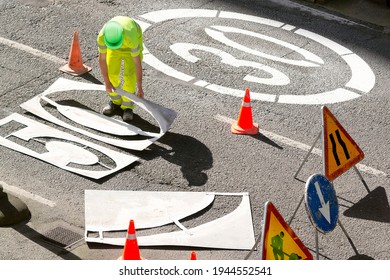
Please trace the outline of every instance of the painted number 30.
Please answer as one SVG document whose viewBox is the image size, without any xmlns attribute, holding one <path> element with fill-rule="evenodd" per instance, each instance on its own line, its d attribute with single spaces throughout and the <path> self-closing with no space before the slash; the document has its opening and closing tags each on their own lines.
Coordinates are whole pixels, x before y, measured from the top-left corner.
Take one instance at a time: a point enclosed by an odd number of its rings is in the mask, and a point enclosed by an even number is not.
<svg viewBox="0 0 390 280">
<path fill-rule="evenodd" d="M 306 95 L 278 95 L 251 91 L 251 99 L 272 102 L 291 104 L 325 104 L 336 103 L 351 100 L 359 97 L 363 94 L 369 93 L 375 84 L 375 76 L 368 64 L 357 55 L 343 46 L 333 41 L 315 33 L 280 22 L 264 18 L 231 12 L 197 9 L 173 9 L 147 13 L 138 17 L 155 24 L 170 20 L 182 18 L 214 18 L 239 20 L 264 25 L 275 28 L 279 28 L 314 41 L 332 50 L 343 59 L 350 69 L 351 76 L 349 81 L 344 85 L 332 90 Z M 318 67 L 325 63 L 320 57 L 300 47 L 278 39 L 244 29 L 226 26 L 214 25 L 209 28 L 205 28 L 205 32 L 212 38 L 228 46 L 259 57 L 286 64 L 304 67 Z M 177 42 L 171 45 L 171 50 L 177 55 L 191 63 L 196 63 L 200 59 L 189 52 L 193 50 L 201 50 L 217 56 L 221 59 L 221 63 L 235 67 L 250 67 L 267 73 L 266 78 L 247 74 L 243 79 L 250 82 L 268 85 L 281 86 L 289 84 L 290 80 L 287 75 L 276 69 L 258 62 L 239 59 L 230 54 L 219 49 L 203 45 Z M 167 75 L 193 85 L 205 88 L 218 93 L 241 97 L 243 89 L 236 89 L 202 80 L 175 69 L 159 60 L 144 45 L 144 62 Z M 272 55 L 255 50 L 228 38 L 225 33 L 236 33 L 264 40 L 281 46 L 301 55 L 305 59 L 301 60 L 289 59 Z M 143 21 L 137 20 L 144 32 L 153 25 Z"/>
</svg>

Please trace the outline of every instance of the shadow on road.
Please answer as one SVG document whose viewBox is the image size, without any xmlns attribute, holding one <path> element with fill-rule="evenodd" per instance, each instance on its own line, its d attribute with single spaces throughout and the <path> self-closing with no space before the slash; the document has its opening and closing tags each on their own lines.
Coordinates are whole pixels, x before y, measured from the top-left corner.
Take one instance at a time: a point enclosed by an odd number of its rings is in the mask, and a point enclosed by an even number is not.
<svg viewBox="0 0 390 280">
<path fill-rule="evenodd" d="M 33 242 L 53 253 L 65 260 L 80 260 L 80 258 L 69 251 L 65 248 L 62 248 L 53 244 L 51 244 L 47 237 L 36 231 L 26 224 L 21 223 L 16 225 L 12 226 L 13 229 L 19 233 Z"/>
<path fill-rule="evenodd" d="M 80 76 L 86 80 L 95 84 L 104 84 L 101 81 L 91 74 L 91 73 L 88 72 Z"/>
<path fill-rule="evenodd" d="M 355 255 L 347 259 L 350 260 L 373 260 L 375 259 L 371 257 L 363 254 L 357 254 L 359 255 Z"/>
<path fill-rule="evenodd" d="M 350 217 L 363 219 L 381 222 L 390 223 L 390 209 L 386 191 L 383 187 L 379 186 L 371 192 L 366 196 L 352 206 L 343 213 L 345 216 Z"/>
<path fill-rule="evenodd" d="M 161 157 L 171 163 L 180 166 L 183 176 L 188 182 L 188 186 L 202 186 L 207 182 L 208 178 L 207 174 L 203 171 L 210 169 L 213 164 L 213 159 L 212 154 L 208 147 L 198 140 L 190 136 L 169 132 L 168 132 L 157 142 L 163 144 L 171 148 L 167 148 L 157 145 L 151 145 L 148 155 L 152 157 Z M 145 151 L 142 154 L 136 155 L 145 159 Z"/>
<path fill-rule="evenodd" d="M 282 147 L 275 142 L 264 135 L 260 133 L 259 133 L 255 135 L 252 135 L 252 137 L 265 143 L 277 148 L 281 150 L 284 148 Z"/>
</svg>

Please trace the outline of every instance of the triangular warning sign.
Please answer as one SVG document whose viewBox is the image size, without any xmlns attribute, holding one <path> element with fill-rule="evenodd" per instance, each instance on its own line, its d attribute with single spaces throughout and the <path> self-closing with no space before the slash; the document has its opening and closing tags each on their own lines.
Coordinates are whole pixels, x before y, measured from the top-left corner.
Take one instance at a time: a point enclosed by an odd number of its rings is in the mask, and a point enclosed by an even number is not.
<svg viewBox="0 0 390 280">
<path fill-rule="evenodd" d="M 325 176 L 331 181 L 332 181 L 364 158 L 364 153 L 341 125 L 335 117 L 326 106 L 322 106 L 323 114 L 322 118 L 323 128 L 323 152 Z"/>
<path fill-rule="evenodd" d="M 271 202 L 267 202 L 265 206 L 264 223 L 262 237 L 262 251 L 261 260 L 311 260 L 314 258 L 309 251 L 300 240 L 290 227 L 289 227 L 275 207 Z"/>
</svg>

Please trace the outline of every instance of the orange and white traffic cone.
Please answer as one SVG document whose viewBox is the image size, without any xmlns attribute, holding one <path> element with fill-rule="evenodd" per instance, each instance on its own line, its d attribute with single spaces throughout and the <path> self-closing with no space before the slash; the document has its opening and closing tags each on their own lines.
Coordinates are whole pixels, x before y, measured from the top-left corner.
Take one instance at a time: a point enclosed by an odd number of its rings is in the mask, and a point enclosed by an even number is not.
<svg viewBox="0 0 390 280">
<path fill-rule="evenodd" d="M 260 133 L 259 132 L 258 124 L 257 123 L 253 123 L 252 115 L 252 111 L 250 97 L 250 90 L 247 88 L 245 91 L 245 93 L 240 111 L 239 113 L 238 120 L 232 124 L 231 128 L 231 132 L 235 134 L 248 134 L 252 135 Z"/>
<path fill-rule="evenodd" d="M 59 68 L 61 71 L 74 76 L 79 76 L 87 72 L 91 71 L 91 68 L 83 64 L 78 36 L 78 32 L 74 32 L 74 34 L 70 51 L 69 56 L 68 64 L 65 65 Z"/>
<path fill-rule="evenodd" d="M 137 241 L 135 228 L 133 219 L 132 221 L 131 219 L 130 221 L 126 237 L 126 241 L 124 247 L 123 253 L 121 257 L 118 259 L 125 260 L 141 260 L 140 252 Z"/>
<path fill-rule="evenodd" d="M 197 260 L 197 256 L 195 251 L 194 251 L 191 253 L 190 260 Z"/>
</svg>

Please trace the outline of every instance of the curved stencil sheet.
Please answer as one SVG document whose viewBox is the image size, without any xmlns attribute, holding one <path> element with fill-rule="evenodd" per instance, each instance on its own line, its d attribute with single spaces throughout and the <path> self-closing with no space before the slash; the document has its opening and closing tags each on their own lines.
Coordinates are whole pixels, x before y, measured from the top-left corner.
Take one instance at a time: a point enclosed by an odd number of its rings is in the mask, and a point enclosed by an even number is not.
<svg viewBox="0 0 390 280">
<path fill-rule="evenodd" d="M 158 122 L 160 129 L 160 133 L 152 133 L 144 132 L 136 127 L 103 115 L 95 114 L 87 114 L 86 112 L 58 104 L 47 98 L 47 95 L 58 92 L 76 90 L 94 90 L 105 91 L 104 85 L 100 85 L 69 80 L 62 78 L 58 78 L 47 90 L 24 103 L 19 105 L 24 109 L 46 120 L 74 131 L 100 141 L 122 148 L 137 150 L 142 150 L 146 148 L 165 134 L 168 130 L 176 117 L 176 113 L 172 110 L 118 89 L 117 92 L 128 97 L 138 106 L 146 111 Z M 142 140 L 125 140 L 102 136 L 74 126 L 57 118 L 44 109 L 41 104 L 41 99 L 45 100 L 55 106 L 63 114 L 77 123 L 76 115 L 82 116 L 91 119 L 89 127 L 105 132 L 105 127 L 107 127 L 107 123 L 111 123 L 113 127 L 118 128 L 118 132 L 111 130 L 105 133 L 115 134 L 119 136 L 126 135 L 133 135 L 138 134 L 152 137 L 153 138 Z M 86 124 L 85 118 L 80 124 Z M 102 121 L 99 126 L 99 119 Z"/>
<path fill-rule="evenodd" d="M 130 219 L 134 220 L 137 229 L 151 228 L 166 225 L 171 223 L 175 220 L 179 220 L 194 214 L 210 205 L 213 201 L 215 196 L 211 193 L 193 192 L 167 192 L 129 191 L 95 190 L 85 190 L 85 217 L 86 229 L 90 231 L 106 231 L 127 230 Z"/>
<path fill-rule="evenodd" d="M 250 205 L 249 196 L 247 193 L 230 194 L 231 193 L 215 193 L 215 195 L 233 195 L 242 196 L 242 200 L 239 206 L 232 212 L 220 218 L 193 228 L 186 229 L 179 225 L 183 229 L 179 231 L 157 234 L 146 236 L 137 236 L 138 246 L 185 246 L 211 248 L 234 249 L 250 250 L 253 246 L 255 242 Z M 106 238 L 103 231 L 99 231 L 99 237 L 88 237 L 87 233 L 90 227 L 87 223 L 86 226 L 86 241 L 120 246 L 124 246 L 125 240 L 125 236 L 122 238 Z M 191 201 L 185 205 L 187 207 L 196 202 L 197 197 L 192 192 L 187 194 Z M 141 196 L 140 201 L 145 201 L 151 197 L 146 195 L 144 197 L 145 192 L 139 192 Z M 171 203 L 179 203 L 175 196 L 175 191 L 168 194 L 173 197 Z M 157 197 L 160 196 L 162 200 L 166 195 L 162 196 L 163 192 L 155 192 L 153 195 Z M 137 228 L 139 223 L 144 222 L 141 220 L 134 220 Z M 179 218 L 173 220 L 170 222 L 178 223 Z M 115 220 L 115 214 L 110 219 Z M 165 211 L 162 207 L 160 211 Z M 152 211 L 148 213 L 152 216 Z M 86 216 L 86 224 L 88 220 Z M 89 203 L 86 200 L 86 205 Z M 205 195 L 211 195 L 206 193 Z"/>
<path fill-rule="evenodd" d="M 0 120 L 0 127 L 14 121 L 27 126 L 18 129 L 5 137 L 0 137 L 0 145 L 1 145 L 36 158 L 68 171 L 91 178 L 99 179 L 115 172 L 138 160 L 136 157 L 120 153 L 101 146 L 48 126 L 18 114 L 14 113 L 7 117 Z M 101 167 L 105 170 L 92 170 L 69 166 L 70 163 L 75 163 L 84 166 L 99 164 L 99 159 L 89 151 L 81 147 L 84 146 L 103 154 L 115 162 L 115 168 L 110 168 L 100 163 Z M 37 152 L 8 139 L 12 136 L 21 139 L 27 142 L 36 139 L 48 138 L 52 139 L 45 143 L 47 151 L 42 153 Z"/>
</svg>

